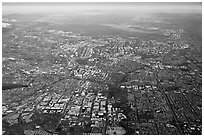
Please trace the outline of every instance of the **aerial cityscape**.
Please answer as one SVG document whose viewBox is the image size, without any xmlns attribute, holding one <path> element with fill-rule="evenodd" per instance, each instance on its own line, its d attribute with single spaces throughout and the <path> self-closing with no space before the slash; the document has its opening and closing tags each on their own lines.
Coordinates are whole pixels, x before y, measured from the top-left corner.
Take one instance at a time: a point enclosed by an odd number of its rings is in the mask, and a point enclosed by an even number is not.
<svg viewBox="0 0 204 137">
<path fill-rule="evenodd" d="M 8 3 L 2 2 L 2 113 L 2 135 L 202 135 L 202 7 L 202 3 L 95 3 Z M 42 6 L 45 10 L 39 10 Z"/>
</svg>

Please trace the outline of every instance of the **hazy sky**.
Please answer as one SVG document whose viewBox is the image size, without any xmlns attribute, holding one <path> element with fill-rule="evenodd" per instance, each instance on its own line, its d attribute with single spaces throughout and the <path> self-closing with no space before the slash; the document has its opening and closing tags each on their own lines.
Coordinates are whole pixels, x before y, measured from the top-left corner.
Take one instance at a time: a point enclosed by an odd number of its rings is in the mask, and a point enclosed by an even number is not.
<svg viewBox="0 0 204 137">
<path fill-rule="evenodd" d="M 157 11 L 170 12 L 197 12 L 201 13 L 202 11 L 202 6 L 201 2 L 196 2 L 198 3 L 189 2 L 183 3 L 185 2 L 163 2 L 165 3 L 157 2 L 144 2 L 146 3 L 137 2 L 133 3 L 131 2 L 123 3 L 125 2 L 119 3 L 114 2 L 102 3 L 98 3 L 100 2 L 94 3 L 87 2 L 85 3 L 76 3 L 70 2 L 66 3 L 62 2 L 58 3 L 52 3 L 38 2 L 36 3 L 32 2 L 24 3 L 26 2 L 21 3 L 19 2 L 15 3 L 15 2 L 10 3 L 12 2 L 7 3 L 3 2 L 2 7 L 3 14 L 11 14 L 15 13 L 24 14 L 45 13 L 60 13 L 77 11 L 92 10 L 132 10 L 144 12 L 146 11 L 153 12 Z"/>
</svg>

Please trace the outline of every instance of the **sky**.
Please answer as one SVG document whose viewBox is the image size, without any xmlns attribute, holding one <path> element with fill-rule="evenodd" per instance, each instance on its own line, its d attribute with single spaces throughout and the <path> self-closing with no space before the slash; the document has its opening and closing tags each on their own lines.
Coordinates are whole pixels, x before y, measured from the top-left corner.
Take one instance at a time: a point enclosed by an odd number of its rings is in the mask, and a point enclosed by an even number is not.
<svg viewBox="0 0 204 137">
<path fill-rule="evenodd" d="M 57 2 L 53 3 L 43 2 L 35 2 L 37 3 L 31 2 L 27 2 L 29 3 L 23 2 L 8 2 L 10 3 L 3 2 L 2 5 L 2 9 L 3 15 L 7 14 L 11 14 L 15 13 L 20 14 L 26 14 L 55 13 L 61 13 L 73 11 L 77 11 L 96 10 L 107 10 L 105 11 L 118 10 L 120 11 L 125 10 L 132 10 L 142 12 L 154 12 L 158 11 L 175 12 L 200 12 L 200 14 L 202 10 L 202 6 L 201 2 L 164 2 L 166 3 L 158 2 L 144 2 L 146 3 L 138 2 L 106 2 L 108 3 L 102 2 L 93 3 L 88 2 L 82 3 L 83 2 L 72 3 L 74 2 L 70 2 L 64 3 L 66 2 L 61 2 L 57 3 Z"/>
</svg>

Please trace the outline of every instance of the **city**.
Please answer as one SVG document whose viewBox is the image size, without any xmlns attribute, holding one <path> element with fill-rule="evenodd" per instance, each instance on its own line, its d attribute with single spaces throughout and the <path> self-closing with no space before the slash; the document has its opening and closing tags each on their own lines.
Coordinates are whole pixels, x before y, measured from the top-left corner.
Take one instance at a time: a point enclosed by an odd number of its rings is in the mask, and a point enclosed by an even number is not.
<svg viewBox="0 0 204 137">
<path fill-rule="evenodd" d="M 118 36 L 110 36 L 106 35 L 90 36 L 63 30 L 56 29 L 55 24 L 33 21 L 35 17 L 23 16 L 23 19 L 17 15 L 3 16 L 2 20 L 3 24 L 2 29 L 2 83 L 23 84 L 29 85 L 27 87 L 23 87 L 5 90 L 2 91 L 2 134 L 5 135 L 193 135 L 202 135 L 202 52 L 200 44 L 194 44 L 194 40 L 187 37 L 185 29 L 180 27 L 176 27 L 172 29 L 163 29 L 149 25 L 135 26 L 134 29 L 144 29 L 150 31 L 155 31 L 164 38 L 155 39 L 125 38 Z"/>
</svg>

